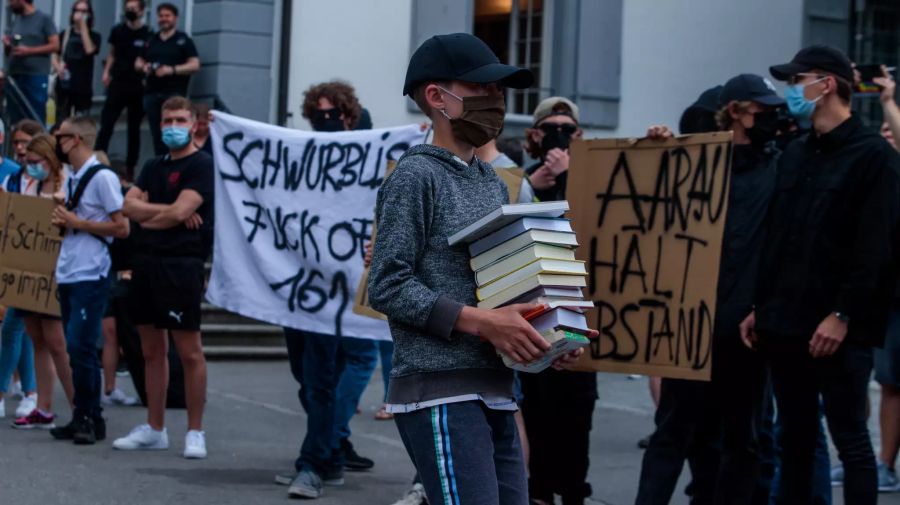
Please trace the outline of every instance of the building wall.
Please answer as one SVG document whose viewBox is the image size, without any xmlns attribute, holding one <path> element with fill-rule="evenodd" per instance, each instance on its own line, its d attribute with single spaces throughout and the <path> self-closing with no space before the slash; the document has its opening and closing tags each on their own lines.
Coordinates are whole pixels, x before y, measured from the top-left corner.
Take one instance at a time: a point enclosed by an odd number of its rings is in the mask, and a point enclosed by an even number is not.
<svg viewBox="0 0 900 505">
<path fill-rule="evenodd" d="M 292 116 L 288 120 L 288 126 L 309 130 L 309 123 L 300 116 L 304 91 L 312 84 L 336 78 L 345 79 L 355 86 L 362 105 L 370 110 L 375 128 L 406 124 L 422 121 L 424 116 L 409 111 L 406 100 L 401 94 L 410 52 L 412 4 L 410 0 L 385 0 L 360 2 L 356 0 L 294 0 L 293 7 L 288 109 Z"/>
<path fill-rule="evenodd" d="M 620 115 L 619 126 L 615 131 L 596 132 L 604 136 L 641 136 L 650 124 L 662 123 L 676 127 L 682 111 L 695 100 L 701 92 L 738 74 L 748 72 L 768 76 L 769 65 L 789 60 L 801 46 L 803 32 L 804 0 L 689 0 L 628 0 L 624 2 Z"/>
<path fill-rule="evenodd" d="M 191 95 L 201 99 L 212 99 L 216 97 L 235 114 L 261 121 L 273 121 L 272 112 L 274 70 L 277 65 L 275 49 L 277 42 L 275 29 L 280 2 L 273 0 L 193 0 L 192 34 L 201 59 L 201 70 L 192 80 Z"/>
</svg>

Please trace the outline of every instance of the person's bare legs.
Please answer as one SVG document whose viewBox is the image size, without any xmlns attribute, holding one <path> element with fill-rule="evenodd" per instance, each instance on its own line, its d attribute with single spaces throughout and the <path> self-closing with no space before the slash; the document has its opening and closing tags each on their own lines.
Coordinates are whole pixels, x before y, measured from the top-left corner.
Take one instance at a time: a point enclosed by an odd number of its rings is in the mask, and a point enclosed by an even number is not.
<svg viewBox="0 0 900 505">
<path fill-rule="evenodd" d="M 201 342 L 201 335 L 199 331 L 172 330 L 173 337 L 184 371 L 185 394 L 188 420 L 188 429 L 202 431 L 202 423 L 206 399 L 207 383 L 207 368 Z"/>
<path fill-rule="evenodd" d="M 42 318 L 36 318 L 41 328 L 43 339 L 54 365 L 57 375 L 69 404 L 70 410 L 74 409 L 74 388 L 71 368 L 67 351 L 67 346 L 62 321 L 58 319 Z"/>
<path fill-rule="evenodd" d="M 102 361 L 104 380 L 104 392 L 108 395 L 116 388 L 116 373 L 118 365 L 119 355 L 119 350 L 116 329 L 116 321 L 114 317 L 103 318 L 102 325 L 102 331 L 104 339 L 102 354 Z"/>
<path fill-rule="evenodd" d="M 147 397 L 148 417 L 148 423 L 153 430 L 161 431 L 165 425 L 165 411 L 166 399 L 169 377 L 169 367 L 167 358 L 168 348 L 167 330 L 161 330 L 149 325 L 142 325 L 138 326 L 145 365 L 145 388 Z"/>
<path fill-rule="evenodd" d="M 900 446 L 900 388 L 891 385 L 881 384 L 881 393 L 880 421 L 881 435 L 881 461 L 889 468 L 893 470 Z"/>
<path fill-rule="evenodd" d="M 26 332 L 32 340 L 34 349 L 35 369 L 38 397 L 37 408 L 44 412 L 48 413 L 52 411 L 53 390 L 56 372 L 52 359 L 43 338 L 43 332 L 39 321 L 33 317 L 25 317 Z"/>
</svg>

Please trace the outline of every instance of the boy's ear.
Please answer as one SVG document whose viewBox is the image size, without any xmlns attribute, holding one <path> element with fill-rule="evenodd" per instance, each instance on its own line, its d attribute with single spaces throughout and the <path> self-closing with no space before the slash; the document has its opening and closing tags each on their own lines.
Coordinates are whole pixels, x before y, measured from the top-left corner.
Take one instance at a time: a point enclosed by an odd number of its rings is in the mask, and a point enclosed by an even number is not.
<svg viewBox="0 0 900 505">
<path fill-rule="evenodd" d="M 443 94 L 439 87 L 435 84 L 428 84 L 424 91 L 424 96 L 430 108 L 436 111 L 445 109 L 446 106 Z"/>
</svg>

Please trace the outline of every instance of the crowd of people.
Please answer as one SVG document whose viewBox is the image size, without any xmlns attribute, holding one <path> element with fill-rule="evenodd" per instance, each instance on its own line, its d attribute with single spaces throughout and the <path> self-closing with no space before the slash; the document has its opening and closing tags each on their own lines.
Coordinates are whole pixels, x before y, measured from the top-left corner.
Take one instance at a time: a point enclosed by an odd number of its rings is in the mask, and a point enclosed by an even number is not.
<svg viewBox="0 0 900 505">
<path fill-rule="evenodd" d="M 680 134 L 733 131 L 732 178 L 720 269 L 711 382 L 662 379 L 654 432 L 646 444 L 636 504 L 668 504 L 686 461 L 692 478 L 688 493 L 696 504 L 829 504 L 832 484 L 842 485 L 846 504 L 875 504 L 878 491 L 900 491 L 894 468 L 900 443 L 900 314 L 896 262 L 900 213 L 900 111 L 889 71 L 879 78 L 885 123 L 878 132 L 850 111 L 856 70 L 843 52 L 815 45 L 769 71 L 788 86 L 783 98 L 765 77 L 744 73 L 704 92 L 682 115 Z M 410 148 L 379 191 L 375 215 L 380 238 L 367 251 L 370 304 L 389 318 L 392 343 L 284 328 L 289 364 L 308 423 L 293 470 L 274 476 L 291 497 L 319 498 L 326 487 L 343 485 L 346 471 L 371 470 L 377 462 L 356 452 L 349 423 L 380 361 L 386 394 L 375 418 L 394 421 L 416 470 L 411 489 L 397 504 L 452 503 L 580 504 L 593 493 L 588 481 L 590 435 L 597 396 L 596 374 L 565 369 L 581 354 L 575 350 L 539 374 L 515 374 L 497 358 L 496 350 L 527 360 L 539 357 L 549 346 L 522 316 L 536 307 L 525 303 L 491 310 L 475 309 L 474 286 L 465 250 L 447 246 L 447 235 L 511 199 L 497 172 L 522 168 L 516 202 L 565 200 L 570 143 L 583 137 L 578 104 L 565 97 L 550 97 L 537 104 L 523 140 L 503 136 L 504 88 L 529 88 L 535 79 L 529 70 L 502 64 L 485 43 L 470 34 L 448 34 L 429 38 L 411 57 L 403 90 L 429 119 L 431 142 Z M 90 116 L 96 56 L 101 45 L 90 1 L 76 0 L 62 32 L 28 0 L 7 0 L 16 16 L 5 42 L 10 155 L 0 158 L 0 190 L 53 200 L 53 223 L 65 230 L 56 271 L 61 311 L 60 317 L 9 308 L 3 314 L 0 351 L 0 418 L 7 398 L 19 396 L 13 428 L 48 429 L 53 438 L 87 446 L 108 438 L 103 406 L 138 404 L 116 387 L 116 370 L 127 339 L 120 330 L 137 327 L 140 383 L 135 380 L 148 420 L 111 443 L 120 451 L 169 449 L 165 410 L 171 402 L 169 346 L 179 357 L 187 419 L 183 457 L 205 459 L 206 367 L 200 333 L 206 262 L 212 253 L 214 184 L 209 108 L 184 98 L 200 62 L 191 38 L 177 29 L 178 8 L 166 2 L 157 6 L 158 33 L 146 26 L 144 0 L 125 0 L 125 19 L 111 31 L 101 77 L 107 91 L 99 128 Z M 336 80 L 314 85 L 305 92 L 302 113 L 316 132 L 370 129 L 374 122 L 349 83 Z M 868 430 L 868 385 L 873 369 L 881 388 L 881 455 L 876 460 Z M 127 160 L 112 162 L 106 158 L 113 127 L 124 108 L 128 110 Z M 140 124 L 146 114 L 156 153 L 130 182 L 139 160 Z M 66 424 L 58 423 L 52 402 L 57 379 L 72 415 Z M 45 125 L 51 73 L 59 120 L 48 132 Z M 824 420 L 842 463 L 830 470 Z M 657 141 L 671 138 L 673 129 L 653 124 L 646 134 Z"/>
<path fill-rule="evenodd" d="M 96 145 L 97 150 L 107 152 L 118 117 L 127 109 L 127 146 L 125 163 L 128 175 L 134 176 L 140 152 L 140 125 L 145 114 L 151 131 L 154 153 L 159 156 L 168 152 L 160 131 L 162 104 L 171 96 L 187 96 L 190 77 L 201 69 L 198 53 L 191 37 L 177 29 L 180 9 L 172 3 L 159 3 L 155 9 L 158 25 L 157 32 L 144 23 L 147 16 L 145 0 L 130 0 L 123 3 L 125 19 L 114 27 L 108 36 L 109 52 L 102 65 L 102 82 L 106 89 L 106 98 L 100 116 L 100 127 Z M 93 30 L 95 18 L 93 4 L 88 0 L 78 0 L 72 4 L 67 28 L 58 32 L 50 15 L 37 9 L 33 0 L 7 0 L 8 7 L 15 16 L 3 42 L 7 63 L 4 74 L 9 122 L 14 125 L 24 118 L 47 124 L 48 99 L 55 97 L 56 124 L 69 117 L 90 115 L 94 94 L 95 62 L 102 45 L 102 35 Z"/>
</svg>

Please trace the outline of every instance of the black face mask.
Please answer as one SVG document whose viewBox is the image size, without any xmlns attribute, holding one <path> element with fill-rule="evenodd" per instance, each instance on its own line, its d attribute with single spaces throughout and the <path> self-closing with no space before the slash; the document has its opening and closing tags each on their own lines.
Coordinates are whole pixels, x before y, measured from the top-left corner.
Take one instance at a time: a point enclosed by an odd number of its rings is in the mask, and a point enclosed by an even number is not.
<svg viewBox="0 0 900 505">
<path fill-rule="evenodd" d="M 564 150 L 568 149 L 570 145 L 572 135 L 577 131 L 577 126 L 570 124 L 545 123 L 538 128 L 544 133 L 541 143 L 541 151 L 545 154 L 554 148 L 558 148 Z"/>
<path fill-rule="evenodd" d="M 57 143 L 55 148 L 57 157 L 61 163 L 66 164 L 70 164 L 69 155 L 66 153 L 64 153 L 60 144 L 61 143 Z"/>
<path fill-rule="evenodd" d="M 316 110 L 310 120 L 311 125 L 315 131 L 326 132 L 346 131 L 344 122 L 341 118 L 341 111 L 337 108 L 331 108 L 333 109 L 321 110 Z"/>
<path fill-rule="evenodd" d="M 754 147 L 760 148 L 764 146 L 775 139 L 778 128 L 778 114 L 776 110 L 769 110 L 765 111 L 754 113 L 754 127 L 746 129 L 746 133 Z"/>
<path fill-rule="evenodd" d="M 127 10 L 124 15 L 125 19 L 130 22 L 132 22 L 136 21 L 140 17 L 138 13 L 134 11 L 128 10 Z"/>
</svg>

